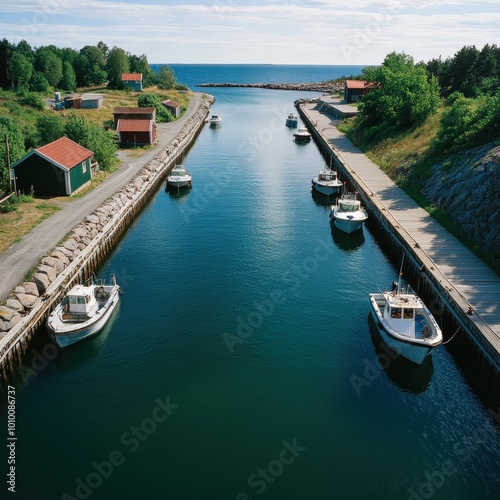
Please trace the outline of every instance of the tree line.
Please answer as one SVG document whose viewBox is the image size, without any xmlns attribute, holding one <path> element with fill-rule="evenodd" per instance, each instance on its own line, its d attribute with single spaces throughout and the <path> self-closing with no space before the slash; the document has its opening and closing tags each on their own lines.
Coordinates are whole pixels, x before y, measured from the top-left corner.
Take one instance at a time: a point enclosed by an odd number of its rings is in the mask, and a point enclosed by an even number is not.
<svg viewBox="0 0 500 500">
<path fill-rule="evenodd" d="M 172 69 L 163 65 L 158 73 L 152 69 L 145 54 L 137 56 L 115 46 L 110 49 L 102 40 L 96 46 L 88 45 L 79 50 L 68 48 L 60 48 L 52 45 L 33 48 L 23 39 L 17 44 L 11 44 L 5 37 L 0 43 L 0 88 L 46 93 L 53 89 L 71 92 L 83 87 L 93 87 L 106 85 L 113 90 L 122 88 L 121 77 L 123 73 L 143 73 L 143 86 L 148 87 L 155 85 L 164 90 L 176 88 L 185 89 L 185 86 L 177 83 Z"/>
<path fill-rule="evenodd" d="M 444 61 L 440 58 L 425 62 L 415 63 L 413 58 L 407 54 L 395 52 L 388 54 L 380 66 L 364 68 L 361 78 L 368 82 L 370 89 L 360 102 L 354 127 L 355 133 L 369 143 L 375 144 L 390 136 L 421 124 L 436 112 L 440 106 L 445 106 L 439 132 L 434 142 L 435 149 L 450 152 L 496 140 L 500 134 L 500 48 L 495 45 L 485 45 L 481 51 L 474 46 L 465 46 L 452 57 Z"/>
</svg>

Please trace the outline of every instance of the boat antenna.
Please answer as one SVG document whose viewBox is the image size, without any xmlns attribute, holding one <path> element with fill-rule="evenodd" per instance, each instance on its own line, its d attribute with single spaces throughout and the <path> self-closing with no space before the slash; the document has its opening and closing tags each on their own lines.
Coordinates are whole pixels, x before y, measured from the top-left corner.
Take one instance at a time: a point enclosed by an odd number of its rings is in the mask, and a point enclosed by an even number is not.
<svg viewBox="0 0 500 500">
<path fill-rule="evenodd" d="M 404 254 L 403 252 L 402 259 L 399 275 L 398 279 L 397 294 L 398 296 L 400 291 L 400 286 L 401 282 L 402 274 L 404 259 Z"/>
</svg>

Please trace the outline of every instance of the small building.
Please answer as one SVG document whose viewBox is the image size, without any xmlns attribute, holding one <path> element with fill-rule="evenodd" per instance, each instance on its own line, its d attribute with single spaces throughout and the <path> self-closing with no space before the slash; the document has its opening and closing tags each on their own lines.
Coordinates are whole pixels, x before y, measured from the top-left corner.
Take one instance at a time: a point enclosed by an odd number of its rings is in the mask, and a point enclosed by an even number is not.
<svg viewBox="0 0 500 500">
<path fill-rule="evenodd" d="M 131 88 L 137 92 L 141 92 L 143 88 L 143 77 L 142 73 L 122 73 L 122 84 L 124 88 Z"/>
<path fill-rule="evenodd" d="M 28 194 L 32 189 L 37 196 L 59 196 L 70 195 L 89 184 L 92 178 L 91 159 L 94 153 L 66 137 L 61 137 L 60 139 L 33 150 L 12 165 L 15 173 L 17 190 Z"/>
<path fill-rule="evenodd" d="M 345 102 L 349 103 L 356 102 L 362 98 L 362 96 L 367 94 L 371 86 L 366 81 L 356 80 L 346 80 L 345 83 L 344 94 L 344 98 Z"/>
<path fill-rule="evenodd" d="M 152 145 L 156 139 L 156 124 L 154 120 L 140 119 L 119 119 L 116 130 L 117 130 L 120 145 L 127 146 L 135 146 Z"/>
<path fill-rule="evenodd" d="M 175 117 L 173 118 L 177 118 L 180 116 L 181 112 L 181 105 L 175 101 L 171 100 L 172 99 L 168 99 L 164 101 L 163 100 L 162 105 Z"/>
<path fill-rule="evenodd" d="M 81 109 L 101 109 L 103 105 L 104 98 L 104 94 L 98 94 L 86 93 L 81 95 Z"/>
<path fill-rule="evenodd" d="M 113 111 L 115 128 L 116 128 L 119 120 L 133 119 L 136 120 L 151 120 L 156 121 L 156 108 L 152 107 L 118 107 Z"/>
</svg>

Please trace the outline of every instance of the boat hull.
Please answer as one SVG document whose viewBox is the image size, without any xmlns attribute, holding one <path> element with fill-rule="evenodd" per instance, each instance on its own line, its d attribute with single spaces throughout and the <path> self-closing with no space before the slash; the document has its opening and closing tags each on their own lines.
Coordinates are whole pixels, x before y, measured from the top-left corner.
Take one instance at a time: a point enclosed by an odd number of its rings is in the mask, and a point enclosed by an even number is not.
<svg viewBox="0 0 500 500">
<path fill-rule="evenodd" d="M 63 327 L 61 321 L 57 318 L 62 312 L 60 305 L 52 312 L 47 321 L 47 328 L 51 337 L 59 347 L 64 348 L 97 334 L 106 324 L 119 301 L 119 287 L 115 286 L 111 295 L 106 304 L 102 309 L 102 313 L 95 316 L 86 322 L 76 322 L 71 326 Z"/>
<path fill-rule="evenodd" d="M 393 335 L 387 327 L 383 319 L 380 309 L 377 305 L 376 294 L 370 294 L 370 299 L 371 313 L 376 327 L 383 341 L 391 350 L 405 358 L 419 365 L 421 365 L 426 358 L 436 346 L 431 344 L 424 344 L 420 342 L 415 342 L 408 338 L 408 340 L 397 338 Z"/>
<path fill-rule="evenodd" d="M 287 119 L 286 122 L 286 126 L 288 126 L 290 128 L 297 128 L 298 124 L 298 121 L 295 119 Z"/>
<path fill-rule="evenodd" d="M 327 185 L 317 182 L 316 183 L 313 179 L 312 183 L 312 187 L 318 192 L 324 195 L 329 196 L 333 194 L 335 194 L 339 192 L 342 186 L 342 183 L 338 186 L 332 185 Z"/>
<path fill-rule="evenodd" d="M 361 229 L 362 226 L 365 219 L 351 219 L 338 217 L 334 215 L 333 216 L 334 225 L 340 230 L 348 234 L 350 234 Z"/>
</svg>

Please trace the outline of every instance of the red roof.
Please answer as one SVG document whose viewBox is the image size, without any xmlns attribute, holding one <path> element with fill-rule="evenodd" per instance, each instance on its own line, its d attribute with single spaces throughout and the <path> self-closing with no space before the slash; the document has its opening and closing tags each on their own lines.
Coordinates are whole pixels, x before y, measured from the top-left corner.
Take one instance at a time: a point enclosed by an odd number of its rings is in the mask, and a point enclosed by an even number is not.
<svg viewBox="0 0 500 500">
<path fill-rule="evenodd" d="M 117 132 L 149 132 L 152 126 L 153 120 L 128 119 L 119 119 L 117 126 Z"/>
<path fill-rule="evenodd" d="M 164 101 L 163 100 L 162 104 L 171 106 L 172 107 L 180 107 L 180 104 L 175 101 L 171 100 L 172 99 L 168 99 Z"/>
<path fill-rule="evenodd" d="M 116 107 L 113 112 L 114 115 L 121 114 L 129 114 L 127 115 L 136 114 L 152 114 L 156 111 L 154 107 Z"/>
<path fill-rule="evenodd" d="M 122 76 L 122 81 L 141 81 L 142 79 L 142 73 L 123 73 Z"/>
<path fill-rule="evenodd" d="M 94 153 L 66 137 L 61 137 L 60 139 L 36 149 L 37 152 L 68 169 L 70 169 L 80 164 L 84 161 L 92 156 Z"/>
<path fill-rule="evenodd" d="M 346 80 L 345 83 L 348 88 L 353 89 L 363 89 L 367 87 L 367 83 L 366 81 L 354 80 Z"/>
</svg>

